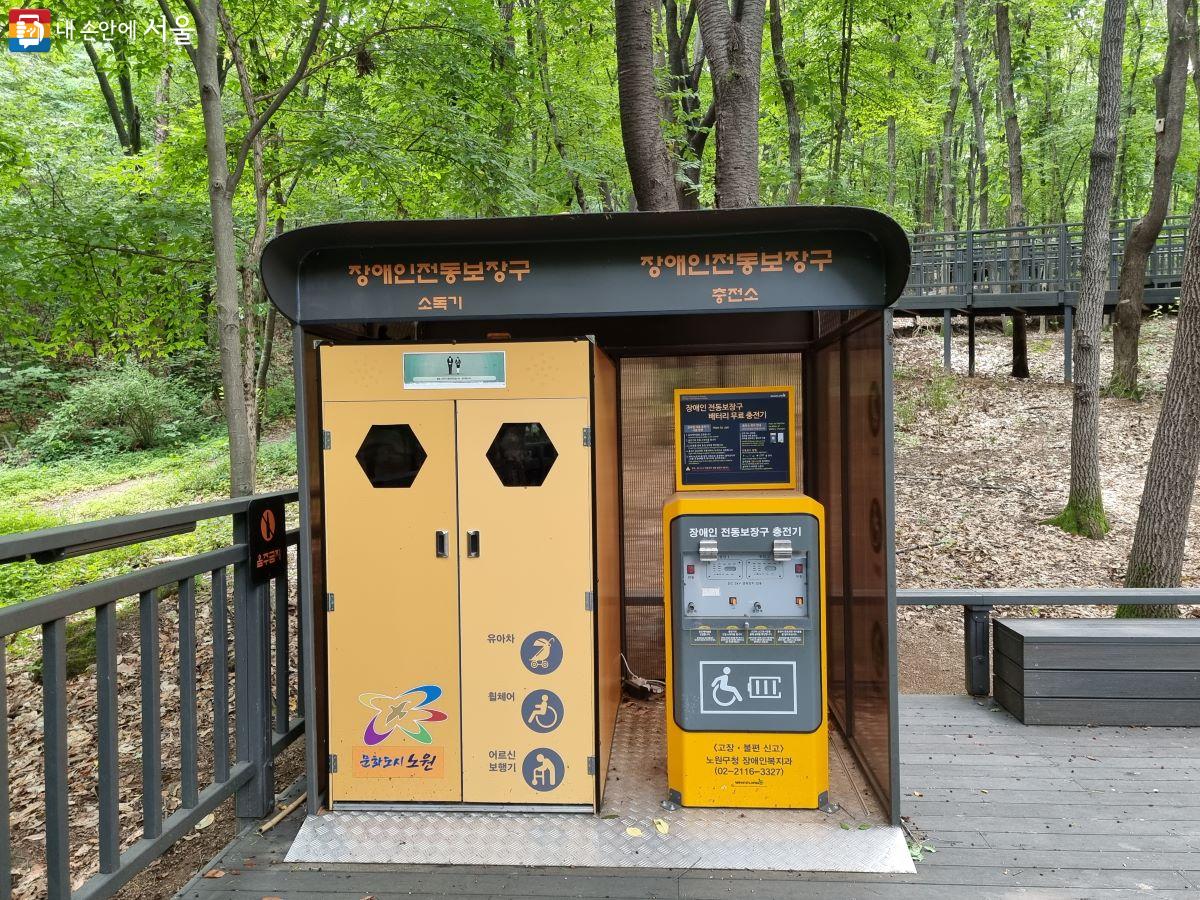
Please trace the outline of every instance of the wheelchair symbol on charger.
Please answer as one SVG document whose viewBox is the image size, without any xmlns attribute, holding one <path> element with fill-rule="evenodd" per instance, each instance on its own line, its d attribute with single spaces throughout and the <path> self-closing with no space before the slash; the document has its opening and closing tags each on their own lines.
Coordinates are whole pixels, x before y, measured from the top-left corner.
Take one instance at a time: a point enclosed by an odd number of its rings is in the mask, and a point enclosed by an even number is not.
<svg viewBox="0 0 1200 900">
<path fill-rule="evenodd" d="M 706 715 L 796 715 L 798 702 L 797 670 L 795 661 L 762 661 L 702 660 L 699 665 L 700 713 Z"/>
<path fill-rule="evenodd" d="M 713 679 L 710 685 L 714 702 L 719 706 L 726 707 L 743 701 L 743 697 L 739 690 L 728 683 L 731 672 L 729 665 L 722 668 L 722 674 Z M 722 700 L 722 695 L 728 696 L 727 700 Z"/>
</svg>

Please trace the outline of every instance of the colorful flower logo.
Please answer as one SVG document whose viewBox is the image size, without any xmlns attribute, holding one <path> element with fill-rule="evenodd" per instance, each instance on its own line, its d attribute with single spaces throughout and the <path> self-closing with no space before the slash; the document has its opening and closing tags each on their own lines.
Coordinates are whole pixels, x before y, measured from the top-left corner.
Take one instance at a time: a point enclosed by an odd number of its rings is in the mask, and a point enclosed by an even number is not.
<svg viewBox="0 0 1200 900">
<path fill-rule="evenodd" d="M 397 729 L 421 744 L 431 744 L 432 738 L 424 724 L 447 720 L 447 714 L 428 706 L 442 695 L 442 689 L 435 685 L 424 685 L 410 689 L 395 696 L 368 692 L 359 695 L 359 702 L 375 712 L 364 730 L 364 742 L 370 747 L 385 741 Z"/>
</svg>

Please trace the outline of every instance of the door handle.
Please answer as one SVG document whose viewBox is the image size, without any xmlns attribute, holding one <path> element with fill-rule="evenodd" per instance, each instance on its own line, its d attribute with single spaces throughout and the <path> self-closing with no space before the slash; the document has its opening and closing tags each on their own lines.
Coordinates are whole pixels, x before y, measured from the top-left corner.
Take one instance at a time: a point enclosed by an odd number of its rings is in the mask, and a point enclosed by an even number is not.
<svg viewBox="0 0 1200 900">
<path fill-rule="evenodd" d="M 444 530 L 439 530 L 435 532 L 435 548 L 436 556 L 440 558 L 445 558 L 449 556 L 448 547 L 448 531 Z"/>
<path fill-rule="evenodd" d="M 467 532 L 467 556 L 470 558 L 476 558 L 480 556 L 480 532 L 477 530 Z"/>
</svg>

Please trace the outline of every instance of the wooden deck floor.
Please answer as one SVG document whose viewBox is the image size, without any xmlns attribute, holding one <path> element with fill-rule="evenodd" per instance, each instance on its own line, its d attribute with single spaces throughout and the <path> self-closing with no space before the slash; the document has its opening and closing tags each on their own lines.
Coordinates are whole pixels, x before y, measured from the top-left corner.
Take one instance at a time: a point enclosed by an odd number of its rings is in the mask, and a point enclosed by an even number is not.
<svg viewBox="0 0 1200 900">
<path fill-rule="evenodd" d="M 816 873 L 739 873 L 686 870 L 538 869 L 493 867 L 327 867 L 323 870 L 287 865 L 282 860 L 303 819 L 298 813 L 263 837 L 254 832 L 230 845 L 212 865 L 226 872 L 221 878 L 197 878 L 178 896 L 195 900 L 283 898 L 503 897 L 674 898 L 713 900 L 735 898 L 983 898 L 1026 896 L 1041 898 L 1101 898 L 1150 894 L 1159 897 L 1200 898 L 1200 729 L 1025 727 L 993 704 L 961 696 L 906 696 L 901 699 L 902 807 L 910 831 L 936 849 L 917 864 L 916 876 L 839 875 Z"/>
</svg>

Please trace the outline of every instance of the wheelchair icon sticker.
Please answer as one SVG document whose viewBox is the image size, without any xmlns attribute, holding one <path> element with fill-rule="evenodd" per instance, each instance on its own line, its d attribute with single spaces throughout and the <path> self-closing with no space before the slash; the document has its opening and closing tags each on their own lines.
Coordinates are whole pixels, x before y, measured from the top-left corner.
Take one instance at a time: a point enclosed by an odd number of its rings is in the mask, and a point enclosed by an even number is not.
<svg viewBox="0 0 1200 900">
<path fill-rule="evenodd" d="M 529 693 L 523 701 L 521 710 L 522 720 L 532 730 L 539 733 L 548 733 L 556 729 L 562 723 L 564 708 L 561 699 L 552 691 L 538 689 Z"/>
</svg>

